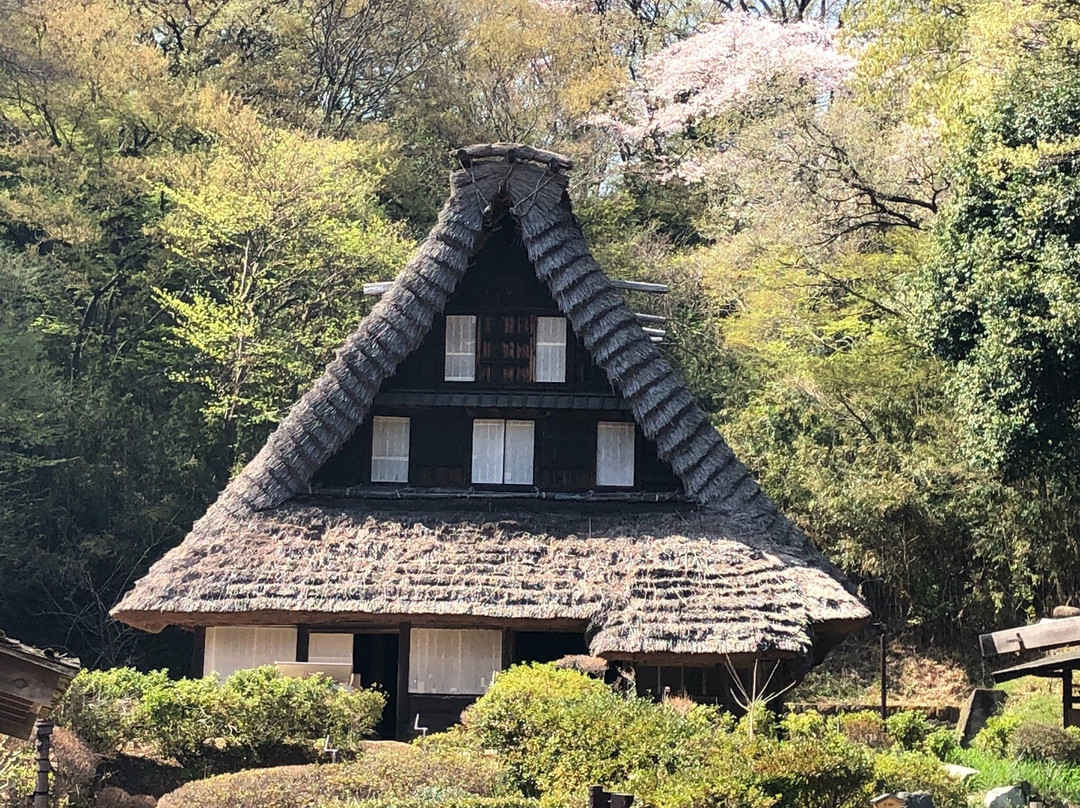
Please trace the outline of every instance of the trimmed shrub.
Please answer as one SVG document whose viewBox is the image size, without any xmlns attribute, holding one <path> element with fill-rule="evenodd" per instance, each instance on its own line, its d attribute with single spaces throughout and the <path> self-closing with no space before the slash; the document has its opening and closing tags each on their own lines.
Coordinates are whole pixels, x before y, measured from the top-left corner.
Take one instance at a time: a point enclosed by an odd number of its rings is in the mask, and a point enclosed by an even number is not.
<svg viewBox="0 0 1080 808">
<path fill-rule="evenodd" d="M 985 753 L 999 757 L 1006 757 L 1009 750 L 1010 740 L 1013 733 L 1023 722 L 1016 714 L 1004 713 L 989 717 L 983 729 L 978 733 L 973 742 L 976 749 Z"/>
<path fill-rule="evenodd" d="M 885 748 L 891 745 L 891 739 L 885 723 L 878 713 L 867 710 L 855 712 L 845 713 L 838 716 L 840 730 L 852 742 L 875 748 Z"/>
<path fill-rule="evenodd" d="M 57 713 L 57 722 L 83 736 L 98 755 L 111 756 L 130 743 L 151 750 L 166 758 L 174 758 L 186 767 L 202 766 L 202 773 L 260 763 L 285 755 L 294 760 L 312 760 L 317 740 L 329 735 L 335 746 L 347 754 L 355 752 L 378 723 L 386 697 L 376 690 L 345 690 L 326 677 L 295 678 L 283 676 L 272 666 L 236 672 L 220 685 L 215 678 L 171 680 L 164 671 L 142 674 L 130 669 L 84 672 L 75 677 Z"/>
<path fill-rule="evenodd" d="M 885 722 L 886 729 L 894 741 L 904 749 L 909 751 L 921 749 L 924 741 L 933 732 L 933 727 L 925 715 L 920 712 L 911 710 L 898 712 L 888 717 Z"/>
<path fill-rule="evenodd" d="M 959 747 L 955 731 L 946 727 L 942 727 L 931 732 L 923 741 L 922 747 L 924 751 L 942 761 L 946 761 Z"/>
<path fill-rule="evenodd" d="M 1070 731 L 1055 725 L 1039 722 L 1032 722 L 1019 725 L 1012 731 L 1008 742 L 1009 754 L 1013 759 L 1023 761 L 1047 761 L 1068 764 L 1080 764 L 1080 738 L 1075 731 Z"/>
<path fill-rule="evenodd" d="M 437 805 L 441 808 L 539 808 L 539 802 L 534 799 L 519 797 L 485 797 L 467 796 L 465 797 L 439 798 L 434 800 L 424 799 L 379 799 L 356 801 L 334 801 L 319 803 L 315 808 L 432 808 Z"/>
<path fill-rule="evenodd" d="M 873 773 L 873 756 L 869 750 L 853 743 L 838 733 L 833 733 L 827 738 L 795 738 L 786 742 L 774 744 L 751 764 L 756 786 L 765 794 L 774 797 L 776 808 L 801 808 L 805 806 L 816 806 L 820 808 L 851 808 L 865 804 L 864 790 Z"/>
<path fill-rule="evenodd" d="M 316 764 L 267 768 L 220 775 L 189 783 L 163 797 L 158 804 L 160 808 L 306 808 L 329 801 L 354 801 L 379 798 L 423 801 L 425 795 L 440 799 L 502 796 L 502 773 L 497 761 L 492 756 L 476 755 L 467 750 L 431 749 L 416 745 L 381 744 L 366 752 L 356 761 L 339 764 Z"/>
<path fill-rule="evenodd" d="M 960 781 L 949 776 L 938 759 L 920 752 L 888 752 L 875 755 L 873 763 L 872 793 L 866 792 L 867 801 L 876 794 L 903 791 L 926 791 L 932 794 L 935 808 L 968 808 L 967 789 Z"/>
</svg>

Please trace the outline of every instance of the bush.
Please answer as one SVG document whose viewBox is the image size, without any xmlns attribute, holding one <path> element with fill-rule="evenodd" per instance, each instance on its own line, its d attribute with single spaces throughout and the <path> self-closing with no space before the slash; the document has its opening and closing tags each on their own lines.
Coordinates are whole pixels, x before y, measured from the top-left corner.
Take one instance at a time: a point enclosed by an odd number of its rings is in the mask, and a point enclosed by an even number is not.
<svg viewBox="0 0 1080 808">
<path fill-rule="evenodd" d="M 427 799 L 380 799 L 356 801 L 334 801 L 319 803 L 317 808 L 432 808 L 437 805 L 441 808 L 539 808 L 539 802 L 534 799 L 519 797 L 485 797 L 467 796 L 431 800 Z"/>
<path fill-rule="evenodd" d="M 1022 722 L 1018 716 L 1006 713 L 989 717 L 983 729 L 978 733 L 973 742 L 976 749 L 982 752 L 1000 757 L 1007 757 L 1011 736 Z"/>
<path fill-rule="evenodd" d="M 374 690 L 344 690 L 326 677 L 295 678 L 282 676 L 273 666 L 236 672 L 220 685 L 215 678 L 171 680 L 164 671 L 142 674 L 130 669 L 82 672 L 74 679 L 57 712 L 57 722 L 84 737 L 98 754 L 110 756 L 132 742 L 189 767 L 201 763 L 206 772 L 212 763 L 226 769 L 269 760 L 276 754 L 291 752 L 293 758 L 312 758 L 317 740 L 329 735 L 335 746 L 347 754 L 356 751 L 378 721 L 385 703 L 384 695 Z"/>
<path fill-rule="evenodd" d="M 23 741 L 0 734 L 0 808 L 22 808 L 28 804 L 28 797 L 35 789 L 34 774 L 36 770 L 32 745 Z"/>
<path fill-rule="evenodd" d="M 59 725 L 73 731 L 99 755 L 111 756 L 140 735 L 139 724 L 142 718 L 138 709 L 147 692 L 168 686 L 170 682 L 166 670 L 144 674 L 130 668 L 118 668 L 104 671 L 83 670 L 74 678 L 53 712 L 54 721 Z"/>
<path fill-rule="evenodd" d="M 852 742 L 875 748 L 884 748 L 891 745 L 891 740 L 885 723 L 878 713 L 867 710 L 842 714 L 837 718 L 841 732 Z"/>
<path fill-rule="evenodd" d="M 774 797 L 777 808 L 801 808 L 805 806 L 818 806 L 822 808 L 861 807 L 867 800 L 864 790 L 873 773 L 872 755 L 869 750 L 850 741 L 837 732 L 825 738 L 795 738 L 787 742 L 774 744 L 770 750 L 753 763 L 753 773 L 761 792 Z"/>
<path fill-rule="evenodd" d="M 877 794 L 904 791 L 926 791 L 932 794 L 935 808 L 968 808 L 967 788 L 962 782 L 949 776 L 939 760 L 929 755 L 918 752 L 887 752 L 876 754 L 873 764 L 873 780 L 870 790 L 873 794 L 867 793 L 867 800 Z"/>
<path fill-rule="evenodd" d="M 1080 764 L 1080 739 L 1075 730 L 1070 731 L 1055 725 L 1039 722 L 1023 723 L 1014 729 L 1009 737 L 1008 746 L 1010 756 L 1014 759 L 1022 761 L 1048 761 L 1069 764 Z"/>
<path fill-rule="evenodd" d="M 639 800 L 648 802 L 663 781 L 681 770 L 700 768 L 720 735 L 730 731 L 733 722 L 713 708 L 699 705 L 683 710 L 616 693 L 602 682 L 574 671 L 547 665 L 518 665 L 498 675 L 490 690 L 465 712 L 462 736 L 475 746 L 494 750 L 505 760 L 511 784 L 528 797 L 542 797 L 546 805 L 568 805 L 580 803 L 589 785 L 599 784 L 638 795 Z"/>
<path fill-rule="evenodd" d="M 904 749 L 911 751 L 921 749 L 923 743 L 933 730 L 933 727 L 923 713 L 916 711 L 902 711 L 889 716 L 884 723 L 891 738 Z"/>
<path fill-rule="evenodd" d="M 942 727 L 929 734 L 922 743 L 922 749 L 942 761 L 946 761 L 958 748 L 958 744 L 955 732 L 948 728 Z"/>
<path fill-rule="evenodd" d="M 221 775 L 189 783 L 161 798 L 158 808 L 305 808 L 334 801 L 345 802 L 377 798 L 422 802 L 426 796 L 436 801 L 478 797 L 502 797 L 502 773 L 497 761 L 488 756 L 444 748 L 427 749 L 422 745 L 389 744 L 376 746 L 355 761 L 341 764 L 316 764 L 268 768 Z"/>
</svg>

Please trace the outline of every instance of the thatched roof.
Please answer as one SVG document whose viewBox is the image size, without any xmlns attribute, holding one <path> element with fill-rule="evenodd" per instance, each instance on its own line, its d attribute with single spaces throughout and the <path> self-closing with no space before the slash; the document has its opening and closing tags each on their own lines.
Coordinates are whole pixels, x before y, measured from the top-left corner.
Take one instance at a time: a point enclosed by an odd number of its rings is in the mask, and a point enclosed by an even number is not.
<svg viewBox="0 0 1080 808">
<path fill-rule="evenodd" d="M 778 548 L 751 525 L 688 506 L 608 506 L 546 503 L 542 510 L 509 499 L 491 507 L 418 508 L 417 503 L 368 504 L 304 498 L 228 526 L 202 527 L 165 558 L 122 604 L 124 620 L 134 623 L 212 624 L 223 615 L 238 613 L 261 622 L 298 622 L 297 613 L 323 621 L 423 615 L 580 623 L 589 636 L 591 653 L 617 658 L 645 653 L 799 655 L 811 650 L 813 625 L 859 621 L 864 609 L 811 553 Z"/>
<path fill-rule="evenodd" d="M 209 613 L 282 611 L 481 614 L 510 617 L 542 613 L 593 621 L 595 651 L 684 647 L 726 654 L 737 647 L 750 654 L 775 648 L 797 653 L 807 650 L 813 623 L 837 619 L 857 623 L 869 615 L 832 568 L 760 488 L 699 408 L 592 256 L 569 206 L 565 157 L 499 144 L 459 152 L 464 168 L 451 174 L 451 193 L 433 230 L 394 283 L 341 348 L 313 388 L 295 404 L 257 456 L 234 479 L 180 547 L 167 554 L 113 611 L 119 619 L 144 628 L 195 621 L 212 624 Z M 367 415 L 380 386 L 419 345 L 465 273 L 494 218 L 504 215 L 514 218 L 535 271 L 641 427 L 682 482 L 687 497 L 703 509 L 697 537 L 684 536 L 677 522 L 648 528 L 646 541 L 629 528 L 613 529 L 610 536 L 625 553 L 618 566 L 627 577 L 609 583 L 624 595 L 620 601 L 593 591 L 576 599 L 556 586 L 524 581 L 515 590 L 497 591 L 508 570 L 548 569 L 563 550 L 574 553 L 609 548 L 609 544 L 579 538 L 544 549 L 548 528 L 517 533 L 520 539 L 497 551 L 481 540 L 487 527 L 444 520 L 437 557 L 447 580 L 460 581 L 454 597 L 438 597 L 405 587 L 365 585 L 380 577 L 379 565 L 410 557 L 412 534 L 356 503 L 345 509 L 284 504 L 310 494 L 313 475 L 348 440 Z M 587 569 L 603 560 L 580 557 L 572 566 L 582 580 L 599 580 Z M 280 556 L 289 547 L 310 549 L 290 563 Z M 504 600 L 519 591 L 534 592 L 535 599 Z M 303 534 L 319 542 L 296 544 L 291 537 Z M 669 616 L 652 625 L 650 614 L 667 610 Z M 676 604 L 683 611 L 679 621 L 669 617 Z M 267 567 L 264 558 L 276 558 L 281 567 Z M 476 571 L 453 578 L 453 569 Z M 337 549 L 323 553 L 324 541 Z"/>
</svg>

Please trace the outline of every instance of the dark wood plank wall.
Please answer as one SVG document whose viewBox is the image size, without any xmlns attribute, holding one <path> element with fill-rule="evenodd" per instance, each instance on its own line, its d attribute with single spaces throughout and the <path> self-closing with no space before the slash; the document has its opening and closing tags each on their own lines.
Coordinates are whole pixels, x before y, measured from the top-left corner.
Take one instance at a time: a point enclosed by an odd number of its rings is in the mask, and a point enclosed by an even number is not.
<svg viewBox="0 0 1080 808">
<path fill-rule="evenodd" d="M 595 485 L 597 421 L 632 421 L 630 414 L 624 411 L 534 410 L 435 407 L 421 408 L 397 408 L 375 410 L 374 415 L 410 417 L 409 485 L 424 488 L 490 488 L 494 490 L 514 490 L 513 486 L 471 486 L 472 422 L 477 418 L 535 420 L 534 485 L 521 488 L 561 492 L 582 492 L 590 490 L 609 490 Z M 372 427 L 368 418 L 354 436 L 315 476 L 315 485 L 339 488 L 370 484 Z M 650 492 L 679 492 L 682 484 L 667 464 L 661 460 L 653 443 L 637 427 L 635 453 L 635 484 L 631 490 Z M 392 488 L 400 484 L 384 484 Z"/>
</svg>

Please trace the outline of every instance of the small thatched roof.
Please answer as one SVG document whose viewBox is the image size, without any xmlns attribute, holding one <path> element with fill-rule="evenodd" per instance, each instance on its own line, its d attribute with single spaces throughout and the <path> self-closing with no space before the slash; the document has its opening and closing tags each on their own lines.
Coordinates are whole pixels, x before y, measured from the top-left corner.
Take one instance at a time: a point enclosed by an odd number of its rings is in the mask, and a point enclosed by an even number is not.
<svg viewBox="0 0 1080 808">
<path fill-rule="evenodd" d="M 825 561 L 763 491 L 713 427 L 591 255 L 568 202 L 565 158 L 502 143 L 461 151 L 462 169 L 451 174 L 451 194 L 434 229 L 391 287 L 345 343 L 311 390 L 296 403 L 260 452 L 230 484 L 180 547 L 169 552 L 113 611 L 120 620 L 148 629 L 170 624 L 214 624 L 212 615 L 299 612 L 374 614 L 462 614 L 509 618 L 546 616 L 590 621 L 594 652 L 612 655 L 682 648 L 689 653 L 805 653 L 816 623 L 859 624 L 869 612 L 848 590 L 840 574 Z M 535 271 L 649 439 L 682 482 L 687 498 L 703 509 L 686 528 L 672 515 L 645 525 L 609 526 L 603 540 L 581 538 L 582 528 L 514 528 L 511 543 L 485 540 L 494 522 L 441 518 L 430 556 L 417 556 L 412 542 L 429 529 L 419 521 L 407 527 L 360 502 L 337 507 L 289 504 L 310 494 L 313 475 L 348 440 L 367 415 L 381 385 L 422 341 L 449 299 L 494 220 L 507 214 L 515 221 Z M 395 572 L 397 565 L 429 562 L 439 567 L 431 590 Z"/>
</svg>

